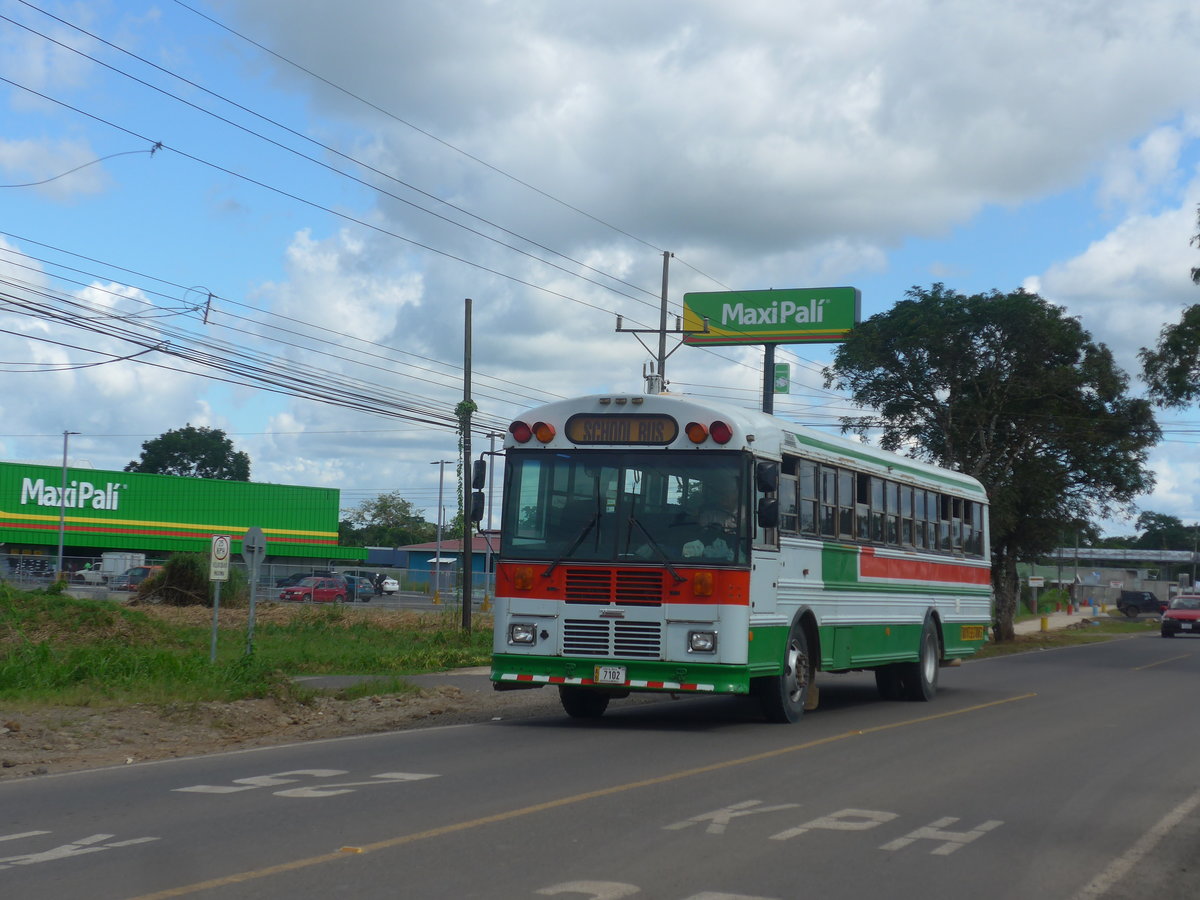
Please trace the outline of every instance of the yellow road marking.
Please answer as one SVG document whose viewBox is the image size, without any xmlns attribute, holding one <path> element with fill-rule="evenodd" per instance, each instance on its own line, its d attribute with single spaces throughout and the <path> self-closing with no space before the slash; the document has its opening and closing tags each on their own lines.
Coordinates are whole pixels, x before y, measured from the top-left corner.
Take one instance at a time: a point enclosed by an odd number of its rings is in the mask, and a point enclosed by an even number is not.
<svg viewBox="0 0 1200 900">
<path fill-rule="evenodd" d="M 749 764 L 861 736 L 953 717 L 1035 697 L 1035 691 L 966 708 L 843 733 L 803 743 L 637 781 L 568 796 L 487 816 L 412 833 L 353 848 L 353 853 L 369 853 L 511 820 L 600 798 Z M 350 847 L 338 851 L 299 859 L 288 862 L 137 896 L 129 900 L 164 900 L 215 888 L 264 878 L 337 860 L 348 859 Z"/>
<path fill-rule="evenodd" d="M 1189 658 L 1194 654 L 1184 654 L 1179 656 L 1169 658 L 1132 669 L 1132 671 L 1139 671 L 1156 667 L 1171 662 Z"/>
</svg>

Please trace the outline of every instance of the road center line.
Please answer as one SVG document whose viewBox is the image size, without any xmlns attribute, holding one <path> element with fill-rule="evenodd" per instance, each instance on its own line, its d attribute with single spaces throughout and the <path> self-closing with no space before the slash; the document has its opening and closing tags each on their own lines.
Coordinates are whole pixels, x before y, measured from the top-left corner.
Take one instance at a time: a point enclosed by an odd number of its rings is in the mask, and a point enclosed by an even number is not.
<svg viewBox="0 0 1200 900">
<path fill-rule="evenodd" d="M 1193 654 L 1185 654 L 1174 657 L 1172 657 L 1141 666 L 1132 668 L 1132 671 L 1140 671 L 1167 664 L 1167 663 L 1190 658 Z"/>
<path fill-rule="evenodd" d="M 862 736 L 963 715 L 1035 697 L 1035 691 L 952 711 L 934 714 L 835 735 L 756 754 L 564 797 L 483 817 L 451 824 L 384 840 L 354 848 L 354 855 L 344 849 L 279 864 L 129 898 L 129 900 L 165 900 L 219 887 L 246 882 L 338 860 L 354 859 L 364 854 L 392 848 L 523 817 L 588 801 L 754 763 Z"/>
</svg>

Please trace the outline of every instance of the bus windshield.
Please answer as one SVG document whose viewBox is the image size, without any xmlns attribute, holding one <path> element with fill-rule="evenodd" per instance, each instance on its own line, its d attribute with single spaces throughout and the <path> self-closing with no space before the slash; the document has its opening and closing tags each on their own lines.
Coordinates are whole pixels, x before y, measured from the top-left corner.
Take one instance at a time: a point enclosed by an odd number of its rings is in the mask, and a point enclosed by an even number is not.
<svg viewBox="0 0 1200 900">
<path fill-rule="evenodd" d="M 508 451 L 500 552 L 505 558 L 559 561 L 611 561 L 703 565 L 746 565 L 749 557 L 748 458 L 736 453 L 605 451 Z"/>
</svg>

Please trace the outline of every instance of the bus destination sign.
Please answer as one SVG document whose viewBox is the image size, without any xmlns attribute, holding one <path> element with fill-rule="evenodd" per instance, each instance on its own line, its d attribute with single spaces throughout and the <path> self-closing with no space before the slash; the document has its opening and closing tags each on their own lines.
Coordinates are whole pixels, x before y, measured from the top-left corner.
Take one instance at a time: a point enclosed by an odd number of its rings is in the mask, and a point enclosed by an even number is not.
<svg viewBox="0 0 1200 900">
<path fill-rule="evenodd" d="M 671 443 L 679 433 L 678 425 L 671 416 L 656 414 L 584 414 L 575 415 L 568 419 L 565 428 L 566 438 L 574 444 L 585 445 L 665 445 Z"/>
</svg>

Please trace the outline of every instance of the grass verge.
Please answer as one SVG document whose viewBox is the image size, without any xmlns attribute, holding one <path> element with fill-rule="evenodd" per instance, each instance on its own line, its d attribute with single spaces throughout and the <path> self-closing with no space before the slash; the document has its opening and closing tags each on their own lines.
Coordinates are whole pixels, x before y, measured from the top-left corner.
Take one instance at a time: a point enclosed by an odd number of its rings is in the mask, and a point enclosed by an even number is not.
<svg viewBox="0 0 1200 900">
<path fill-rule="evenodd" d="M 107 600 L 78 599 L 53 590 L 25 592 L 0 583 L 0 701 L 7 703 L 92 706 L 137 703 L 182 703 L 274 697 L 302 700 L 313 692 L 295 684 L 294 676 L 324 674 L 372 676 L 370 683 L 351 689 L 345 696 L 404 691 L 403 675 L 487 663 L 491 648 L 490 620 L 480 622 L 470 635 L 464 635 L 449 613 L 422 615 L 381 610 L 363 610 L 341 606 L 288 608 L 260 607 L 251 653 L 247 653 L 246 610 L 221 611 L 216 664 L 210 662 L 212 610 L 204 608 L 128 607 Z"/>
<path fill-rule="evenodd" d="M 989 642 L 970 658 L 977 659 L 1008 655 L 1036 650 L 1054 649 L 1085 644 L 1102 642 L 1126 636 L 1158 632 L 1159 625 L 1158 621 L 1137 621 L 1125 619 L 1104 619 L 1091 620 L 1096 624 L 1077 624 L 1067 628 L 1016 636 L 1013 641 L 1001 643 Z"/>
</svg>

